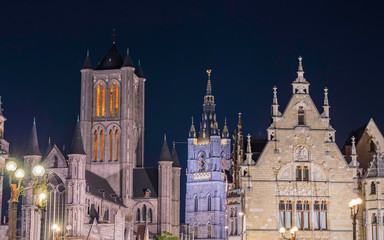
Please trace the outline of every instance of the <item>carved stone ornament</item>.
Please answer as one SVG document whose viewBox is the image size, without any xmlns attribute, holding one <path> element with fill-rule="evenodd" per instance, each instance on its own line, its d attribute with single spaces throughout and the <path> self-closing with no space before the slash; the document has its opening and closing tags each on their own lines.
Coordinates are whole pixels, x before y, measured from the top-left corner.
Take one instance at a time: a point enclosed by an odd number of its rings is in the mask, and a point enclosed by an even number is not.
<svg viewBox="0 0 384 240">
<path fill-rule="evenodd" d="M 304 146 L 299 146 L 295 149 L 294 156 L 295 161 L 308 161 L 309 159 L 309 154 L 307 148 Z"/>
<path fill-rule="evenodd" d="M 310 106 L 302 100 L 299 101 L 295 104 L 292 106 L 292 109 L 298 110 L 301 106 L 304 110 L 306 110 L 310 109 Z"/>
</svg>

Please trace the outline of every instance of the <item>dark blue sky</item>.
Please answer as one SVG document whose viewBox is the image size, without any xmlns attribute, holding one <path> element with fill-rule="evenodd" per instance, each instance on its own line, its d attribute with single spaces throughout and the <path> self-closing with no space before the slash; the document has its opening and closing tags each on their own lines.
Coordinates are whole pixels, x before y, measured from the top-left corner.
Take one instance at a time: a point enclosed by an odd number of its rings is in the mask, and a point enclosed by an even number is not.
<svg viewBox="0 0 384 240">
<path fill-rule="evenodd" d="M 4 114 L 7 119 L 5 137 L 10 142 L 12 156 L 21 156 L 26 147 L 33 118 L 36 115 L 39 140 L 43 152 L 50 135 L 57 145 L 69 145 L 79 109 L 80 79 L 80 69 L 88 48 L 95 67 L 112 44 L 111 32 L 114 27 L 117 32 L 117 46 L 123 55 L 129 46 L 134 63 L 140 58 L 146 78 L 146 167 L 155 165 L 165 132 L 170 141 L 185 142 L 190 124 L 190 117 L 200 118 L 207 77 L 205 72 L 206 68 L 212 68 L 212 83 L 220 129 L 223 125 L 224 117 L 228 117 L 230 132 L 236 125 L 238 112 L 243 112 L 244 132 L 264 136 L 268 125 L 273 86 L 277 84 L 279 101 L 282 112 L 291 94 L 291 82 L 295 79 L 299 55 L 303 56 L 305 76 L 311 84 L 310 91 L 313 100 L 321 110 L 324 87 L 328 86 L 331 109 L 331 123 L 337 131 L 336 141 L 341 146 L 350 131 L 361 126 L 372 116 L 380 128 L 384 128 L 384 114 L 382 110 L 384 37 L 382 9 L 378 2 L 354 1 L 336 1 L 173 1 L 50 1 L 45 3 L 36 1 L 7 1 L 1 4 L 0 24 L 0 92 L 3 102 Z M 181 165 L 186 166 L 186 145 L 177 144 Z"/>
</svg>

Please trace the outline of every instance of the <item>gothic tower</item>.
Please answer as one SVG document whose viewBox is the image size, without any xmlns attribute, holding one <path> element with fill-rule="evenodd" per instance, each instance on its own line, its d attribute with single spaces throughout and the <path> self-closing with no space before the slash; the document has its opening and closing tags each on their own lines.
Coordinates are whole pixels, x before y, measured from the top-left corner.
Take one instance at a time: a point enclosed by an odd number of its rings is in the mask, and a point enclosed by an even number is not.
<svg viewBox="0 0 384 240">
<path fill-rule="evenodd" d="M 193 122 L 189 133 L 188 144 L 188 159 L 187 178 L 186 201 L 186 221 L 194 235 L 194 238 L 205 239 L 213 238 L 216 239 L 225 239 L 225 208 L 224 206 L 226 198 L 226 171 L 229 167 L 230 149 L 230 142 L 228 130 L 225 124 L 221 137 L 216 118 L 214 97 L 212 94 L 212 89 L 210 77 L 211 70 L 207 70 L 208 76 L 208 80 L 206 92 L 204 98 L 202 120 L 200 124 L 200 131 L 197 137 Z"/>
<path fill-rule="evenodd" d="M 124 204 L 128 205 L 128 201 L 132 198 L 132 172 L 134 167 L 142 167 L 144 163 L 143 157 L 144 147 L 144 100 L 145 78 L 139 62 L 138 66 L 134 69 L 128 50 L 125 59 L 122 58 L 114 42 L 113 45 L 99 64 L 96 69 L 93 69 L 88 53 L 81 71 L 82 80 L 81 83 L 81 102 L 80 123 L 85 152 L 87 156 L 86 163 L 86 168 L 98 175 L 108 180 L 116 193 L 122 197 Z"/>
<path fill-rule="evenodd" d="M 8 157 L 9 149 L 9 144 L 4 138 L 4 124 L 6 120 L 2 113 L 2 108 L 1 95 L 0 97 L 0 172 L 3 171 L 5 171 L 5 161 Z M 3 174 L 1 174 L 0 177 L 0 218 L 2 215 L 1 213 L 2 207 L 3 185 Z"/>
</svg>

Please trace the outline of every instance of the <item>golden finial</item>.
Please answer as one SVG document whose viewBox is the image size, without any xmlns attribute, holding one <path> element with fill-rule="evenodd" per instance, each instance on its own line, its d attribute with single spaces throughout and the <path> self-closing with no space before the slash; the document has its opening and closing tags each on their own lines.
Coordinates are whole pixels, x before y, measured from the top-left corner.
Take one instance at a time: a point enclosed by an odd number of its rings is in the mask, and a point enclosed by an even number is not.
<svg viewBox="0 0 384 240">
<path fill-rule="evenodd" d="M 164 134 L 164 141 L 166 141 L 166 134 Z"/>
<path fill-rule="evenodd" d="M 173 141 L 173 148 L 175 148 L 175 141 Z"/>
<path fill-rule="evenodd" d="M 206 71 L 208 75 L 209 78 L 210 76 L 210 75 L 212 71 L 213 70 L 210 69 L 206 70 Z"/>
</svg>

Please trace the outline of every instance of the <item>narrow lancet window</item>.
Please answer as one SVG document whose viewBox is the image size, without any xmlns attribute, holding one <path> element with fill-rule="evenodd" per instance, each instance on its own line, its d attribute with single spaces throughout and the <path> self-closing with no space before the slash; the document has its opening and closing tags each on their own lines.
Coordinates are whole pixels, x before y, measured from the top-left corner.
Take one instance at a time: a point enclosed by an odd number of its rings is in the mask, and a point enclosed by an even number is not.
<svg viewBox="0 0 384 240">
<path fill-rule="evenodd" d="M 101 147 L 100 151 L 101 149 L 100 154 L 100 160 L 103 161 L 104 159 L 104 133 L 102 130 L 100 133 L 100 143 Z"/>
<path fill-rule="evenodd" d="M 98 139 L 97 132 L 96 130 L 94 133 L 94 161 L 97 161 L 98 143 Z"/>
<path fill-rule="evenodd" d="M 113 116 L 113 98 L 114 88 L 115 87 L 111 86 L 110 95 L 110 116 Z"/>
<path fill-rule="evenodd" d="M 113 155 L 113 133 L 111 129 L 109 132 L 109 159 L 111 162 Z"/>
<path fill-rule="evenodd" d="M 100 86 L 97 86 L 97 90 L 96 105 L 96 115 L 99 116 L 100 116 Z"/>
<path fill-rule="evenodd" d="M 115 109 L 115 116 L 118 116 L 118 110 L 119 106 L 118 108 L 119 104 L 119 89 L 117 85 L 116 88 L 116 94 Z"/>
<path fill-rule="evenodd" d="M 116 145 L 116 153 L 115 160 L 117 161 L 119 158 L 119 130 L 116 130 L 115 138 L 117 139 L 115 139 Z"/>
<path fill-rule="evenodd" d="M 103 86 L 102 89 L 102 116 L 105 116 L 105 86 Z"/>
</svg>

